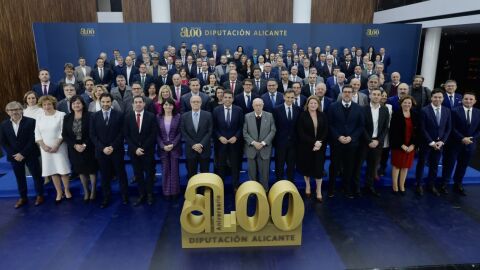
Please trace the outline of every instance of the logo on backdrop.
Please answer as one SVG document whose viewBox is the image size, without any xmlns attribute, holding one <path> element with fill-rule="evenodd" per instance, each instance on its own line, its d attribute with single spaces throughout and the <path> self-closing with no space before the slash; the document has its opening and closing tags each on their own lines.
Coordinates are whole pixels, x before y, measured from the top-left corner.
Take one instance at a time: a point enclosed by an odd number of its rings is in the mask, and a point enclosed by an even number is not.
<svg viewBox="0 0 480 270">
<path fill-rule="evenodd" d="M 264 30 L 266 29 L 245 29 L 241 28 L 237 29 L 203 29 L 199 27 L 180 27 L 180 37 L 185 38 L 198 38 L 204 36 L 204 37 L 209 36 L 219 37 L 224 36 L 238 36 L 247 37 L 251 36 L 266 37 L 287 37 L 288 33 L 286 29 Z"/>
<path fill-rule="evenodd" d="M 378 28 L 372 29 L 374 28 L 370 28 L 366 29 L 366 36 L 371 37 L 378 37 L 380 34 L 380 30 Z"/>
<path fill-rule="evenodd" d="M 83 36 L 95 36 L 95 29 L 93 28 L 82 28 L 84 27 L 80 28 L 80 35 Z"/>
<path fill-rule="evenodd" d="M 284 180 L 276 182 L 270 189 L 268 196 L 262 185 L 255 181 L 247 181 L 240 186 L 235 195 L 235 209 L 228 214 L 224 213 L 225 208 L 224 197 L 224 187 L 222 179 L 217 174 L 207 173 L 202 173 L 194 176 L 189 180 L 185 193 L 185 200 L 180 219 L 182 231 L 182 248 L 191 248 L 234 247 L 263 246 L 288 246 L 301 245 L 302 235 L 302 222 L 305 210 L 303 201 L 296 187 L 290 181 Z M 256 197 L 256 211 L 252 217 L 247 214 L 250 197 Z M 282 209 L 286 199 L 288 208 L 282 216 Z M 200 188 L 204 190 L 203 194 L 196 191 Z"/>
</svg>

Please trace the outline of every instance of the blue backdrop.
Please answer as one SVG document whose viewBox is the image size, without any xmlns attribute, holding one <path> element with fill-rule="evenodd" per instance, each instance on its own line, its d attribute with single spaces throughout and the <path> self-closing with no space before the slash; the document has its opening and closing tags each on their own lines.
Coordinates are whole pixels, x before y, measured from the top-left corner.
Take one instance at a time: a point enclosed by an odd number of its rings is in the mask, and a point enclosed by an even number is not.
<svg viewBox="0 0 480 270">
<path fill-rule="evenodd" d="M 51 71 L 52 81 L 59 81 L 63 75 L 63 66 L 67 61 L 77 65 L 79 56 L 85 56 L 88 65 L 93 66 L 99 52 L 104 51 L 111 57 L 113 49 L 118 48 L 123 56 L 127 55 L 129 50 L 135 50 L 138 54 L 142 45 L 155 45 L 157 51 L 163 52 L 167 45 L 172 44 L 178 49 L 181 42 L 185 41 L 189 45 L 193 43 L 203 43 L 208 50 L 211 44 L 216 43 L 222 53 L 225 48 L 231 48 L 232 52 L 238 45 L 242 45 L 248 54 L 256 47 L 262 53 L 264 48 L 276 49 L 277 44 L 282 43 L 288 49 L 294 42 L 306 51 L 307 46 L 319 46 L 323 49 L 327 45 L 338 48 L 341 55 L 344 47 L 359 46 L 365 49 L 372 44 L 377 50 L 384 46 L 391 57 L 391 64 L 388 71 L 399 71 L 402 75 L 404 81 L 410 81 L 416 70 L 421 29 L 421 25 L 403 24 L 228 24 L 194 23 L 149 24 L 143 23 L 101 23 L 34 23 L 33 26 L 39 67 L 46 67 Z"/>
</svg>

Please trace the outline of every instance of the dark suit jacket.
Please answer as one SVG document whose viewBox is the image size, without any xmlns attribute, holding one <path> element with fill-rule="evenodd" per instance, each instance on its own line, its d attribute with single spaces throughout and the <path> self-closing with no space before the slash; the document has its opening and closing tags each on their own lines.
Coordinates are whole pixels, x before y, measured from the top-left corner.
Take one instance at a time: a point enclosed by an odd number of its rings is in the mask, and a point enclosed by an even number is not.
<svg viewBox="0 0 480 270">
<path fill-rule="evenodd" d="M 96 85 L 99 84 L 105 84 L 109 85 L 112 83 L 113 79 L 113 73 L 109 68 L 105 67 L 104 66 L 104 70 L 103 79 L 100 79 L 100 76 L 97 68 L 92 69 L 91 74 L 90 76 L 92 77 Z"/>
<path fill-rule="evenodd" d="M 132 68 L 130 74 L 130 78 L 127 78 L 127 67 L 125 66 L 124 65 L 123 74 L 128 85 L 131 86 L 131 85 L 134 81 L 134 76 L 135 74 L 139 74 L 139 70 L 138 67 L 132 66 Z M 114 77 L 115 81 L 116 81 L 116 76 L 115 79 Z"/>
<path fill-rule="evenodd" d="M 218 139 L 223 136 L 227 139 L 229 139 L 235 136 L 237 139 L 235 145 L 239 146 L 243 145 L 243 133 L 244 115 L 243 111 L 239 106 L 233 105 L 231 107 L 231 116 L 230 127 L 225 120 L 226 116 L 225 117 L 224 105 L 218 106 L 213 110 L 213 116 L 214 136 L 215 142 L 218 142 Z M 217 143 L 218 151 L 224 151 L 225 145 L 221 143 Z"/>
<path fill-rule="evenodd" d="M 242 93 L 243 92 L 243 88 L 242 83 L 241 81 L 237 79 L 235 83 L 234 96 L 235 96 Z M 231 89 L 230 80 L 228 80 L 223 83 L 224 90 L 225 89 Z"/>
<path fill-rule="evenodd" d="M 323 104 L 322 111 L 326 113 L 328 112 L 330 105 L 334 103 L 334 100 L 328 97 L 324 96 L 323 99 Z"/>
<path fill-rule="evenodd" d="M 144 92 L 147 97 L 148 95 L 148 87 L 151 83 L 155 83 L 155 80 L 152 75 L 146 74 L 144 86 Z M 141 83 L 141 75 L 138 73 L 133 76 L 133 82 L 137 82 Z"/>
<path fill-rule="evenodd" d="M 278 87 L 277 91 L 282 92 L 280 93 L 284 93 L 287 89 L 292 87 L 292 81 L 288 81 L 287 88 L 284 88 L 283 83 L 284 82 L 280 81 L 278 83 Z"/>
<path fill-rule="evenodd" d="M 201 110 L 200 113 L 198 126 L 198 130 L 195 131 L 192 117 L 192 112 L 190 111 L 182 114 L 181 119 L 181 130 L 182 136 L 185 142 L 185 150 L 186 158 L 193 158 L 197 153 L 192 148 L 193 145 L 198 143 L 203 146 L 203 152 L 199 155 L 203 158 L 207 158 L 210 157 L 211 147 L 211 139 L 213 127 L 213 122 L 212 118 L 211 113 L 207 111 Z"/>
<path fill-rule="evenodd" d="M 301 104 L 297 104 L 297 96 L 295 99 L 294 104 L 297 105 L 303 112 L 303 109 L 307 99 L 304 95 L 300 94 L 299 97 L 300 101 L 299 103 Z"/>
<path fill-rule="evenodd" d="M 167 72 L 166 80 L 165 78 L 165 84 L 163 77 L 161 75 L 156 78 L 155 82 L 157 90 L 158 90 L 164 85 L 171 85 L 173 83 L 170 74 L 169 76 Z"/>
<path fill-rule="evenodd" d="M 452 105 L 450 99 L 449 101 L 449 97 L 446 92 L 445 94 L 444 92 L 444 99 L 442 105 L 443 106 L 447 107 L 447 108 L 451 109 L 455 107 L 459 107 L 463 106 L 462 103 L 462 95 L 458 93 L 455 93 L 454 96 L 454 103 L 452 107 Z"/>
<path fill-rule="evenodd" d="M 329 71 L 328 66 L 326 63 L 323 67 L 323 68 L 320 72 L 321 76 L 326 80 L 334 75 L 333 72 L 334 68 L 333 63 L 331 67 L 331 71 Z"/>
<path fill-rule="evenodd" d="M 423 142 L 426 146 L 433 141 L 439 141 L 446 142 L 451 131 L 452 124 L 451 123 L 451 119 L 450 110 L 442 105 L 441 109 L 441 113 L 440 124 L 438 125 L 435 117 L 435 113 L 431 105 L 428 105 L 421 109 L 421 129 L 423 137 Z"/>
<path fill-rule="evenodd" d="M 273 113 L 273 111 L 274 107 L 280 104 L 283 104 L 284 101 L 283 94 L 277 91 L 276 96 L 275 103 L 272 107 L 272 103 L 270 99 L 270 93 L 268 92 L 262 95 L 261 98 L 262 99 L 264 103 L 263 110 L 269 112 L 269 113 Z"/>
<path fill-rule="evenodd" d="M 306 97 L 308 97 L 312 95 L 310 87 L 310 84 L 305 84 L 303 87 L 302 85 L 301 94 L 302 95 Z M 314 89 L 313 89 L 314 91 L 316 90 Z"/>
<path fill-rule="evenodd" d="M 279 78 L 279 76 L 274 68 L 272 68 L 271 72 L 269 74 L 269 79 L 273 79 L 271 78 L 278 80 Z M 261 78 L 268 81 L 268 80 L 265 75 L 265 72 L 262 72 Z"/>
<path fill-rule="evenodd" d="M 267 92 L 267 81 L 265 79 L 261 78 L 260 79 L 260 87 L 259 89 L 256 85 L 255 77 L 253 80 L 253 87 L 254 85 L 253 91 L 254 91 L 260 95 L 265 94 L 263 93 Z"/>
<path fill-rule="evenodd" d="M 388 98 L 386 103 L 392 105 L 392 110 L 393 112 L 400 111 L 401 109 L 399 99 L 400 101 L 398 94 L 397 96 L 393 96 Z"/>
<path fill-rule="evenodd" d="M 172 85 L 170 85 L 170 87 L 172 91 L 172 95 L 175 100 L 177 100 L 181 98 L 181 96 L 182 96 L 190 92 L 189 88 L 187 86 L 183 85 L 180 86 L 180 91 L 181 93 L 179 98 L 176 93 L 175 87 L 172 83 Z"/>
<path fill-rule="evenodd" d="M 409 141 L 405 141 L 405 128 L 406 130 L 405 118 L 402 111 L 394 111 L 391 119 L 389 133 L 390 147 L 393 149 L 400 149 L 403 144 L 408 146 L 414 144 L 412 145 L 418 146 L 420 142 L 421 135 L 420 128 L 421 130 L 420 123 L 420 119 L 418 115 L 415 110 L 410 110 L 410 117 L 412 122 L 413 128 L 412 135 Z"/>
<path fill-rule="evenodd" d="M 451 111 L 452 123 L 452 131 L 450 135 L 449 140 L 455 147 L 459 147 L 464 146 L 461 141 L 465 137 L 473 137 L 473 143 L 465 147 L 471 150 L 475 149 L 478 139 L 480 136 L 480 110 L 476 108 L 473 108 L 471 114 L 471 124 L 469 125 L 467 124 L 465 112 L 463 106 L 456 107 Z"/>
<path fill-rule="evenodd" d="M 75 78 L 75 83 L 73 84 L 76 91 L 76 94 L 80 95 L 85 91 L 84 87 L 83 82 Z M 57 92 L 60 93 L 64 93 L 64 92 L 63 88 L 66 83 L 65 80 L 65 78 L 62 78 L 58 83 L 58 88 Z"/>
<path fill-rule="evenodd" d="M 155 144 L 158 131 L 158 127 L 155 115 L 152 113 L 144 110 L 143 117 L 141 125 L 140 133 L 136 121 L 136 112 L 131 112 L 126 114 L 124 122 L 124 129 L 125 139 L 128 145 L 128 154 L 132 157 L 138 157 L 135 153 L 138 148 L 144 149 L 145 155 L 154 155 L 155 149 Z"/>
<path fill-rule="evenodd" d="M 40 154 L 39 147 L 35 143 L 35 128 L 36 122 L 34 119 L 23 116 L 20 122 L 18 131 L 17 135 L 15 135 L 12 123 L 9 118 L 3 121 L 0 126 L 0 142 L 4 149 L 6 153 L 8 161 L 13 162 L 16 160 L 12 156 L 18 153 L 24 156 L 27 160 L 32 159 L 37 159 Z"/>
<path fill-rule="evenodd" d="M 53 96 L 57 98 L 57 100 L 60 100 L 64 98 L 63 89 L 62 90 L 60 94 L 58 91 L 58 85 L 57 85 L 52 82 L 50 82 L 48 89 L 48 94 Z M 43 84 L 39 83 L 34 85 L 33 84 L 32 90 L 36 93 L 38 97 L 40 97 L 44 95 L 42 85 Z"/>
<path fill-rule="evenodd" d="M 76 140 L 76 136 L 73 131 L 74 113 L 67 114 L 64 118 L 63 124 L 62 135 L 63 139 L 71 150 L 73 150 L 75 144 L 83 144 L 87 145 L 87 149 L 85 151 L 94 147 L 94 146 L 90 138 L 90 125 L 91 117 L 92 113 L 88 112 L 82 113 L 82 139 L 79 141 Z"/>
<path fill-rule="evenodd" d="M 246 114 L 253 111 L 252 103 L 254 99 L 259 97 L 257 94 L 252 91 L 250 101 L 250 106 L 247 106 L 245 99 L 244 92 L 235 96 L 234 103 L 234 104 L 238 106 L 242 109 L 244 115 L 245 114 Z"/>
<path fill-rule="evenodd" d="M 190 92 L 181 97 L 181 111 L 182 113 L 186 112 L 191 111 L 190 98 L 192 97 L 192 93 Z M 199 92 L 199 96 L 200 96 L 202 101 L 201 110 L 208 111 L 209 111 L 209 107 L 210 97 L 206 94 L 202 92 Z"/>
<path fill-rule="evenodd" d="M 275 107 L 273 113 L 276 128 L 276 132 L 274 142 L 275 147 L 287 147 L 291 143 L 295 143 L 297 139 L 296 129 L 296 125 L 299 115 L 300 117 L 301 110 L 298 106 L 292 105 L 292 120 L 288 120 L 287 115 L 286 109 L 284 104 L 280 104 Z"/>
<path fill-rule="evenodd" d="M 376 138 L 379 142 L 379 146 L 382 147 L 383 145 L 384 139 L 388 131 L 389 119 L 390 117 L 388 109 L 386 106 L 380 106 L 379 110 L 378 123 L 377 136 Z M 372 139 L 373 128 L 374 130 L 373 121 L 371 110 L 371 106 L 367 105 L 362 108 L 364 112 L 365 121 L 364 134 L 364 140 L 367 144 L 371 142 L 373 138 Z"/>
<path fill-rule="evenodd" d="M 361 85 L 360 89 L 363 89 L 367 88 L 368 79 L 362 74 L 361 73 L 360 78 Z M 346 78 L 348 78 L 346 83 L 350 84 L 351 80 L 355 78 L 355 74 L 353 72 L 352 75 L 348 77 Z"/>
<path fill-rule="evenodd" d="M 123 114 L 115 110 L 111 109 L 110 115 L 108 123 L 109 124 L 105 123 L 103 116 L 103 111 L 101 110 L 93 114 L 91 118 L 90 125 L 90 138 L 95 146 L 95 156 L 98 158 L 104 156 L 103 150 L 105 147 L 112 146 L 114 149 L 114 153 L 124 155 L 124 148 L 123 125 L 124 119 Z"/>
<path fill-rule="evenodd" d="M 173 116 L 170 125 L 170 131 L 168 136 L 165 127 L 164 116 L 160 115 L 157 116 L 157 120 L 159 131 L 157 137 L 157 142 L 159 150 L 159 155 L 161 158 L 166 157 L 168 152 L 166 152 L 162 149 L 167 145 L 173 144 L 173 148 L 170 152 L 173 156 L 177 158 L 181 156 L 182 151 L 181 144 L 181 137 L 180 124 L 181 114 L 177 114 Z"/>
<path fill-rule="evenodd" d="M 124 75 L 126 79 L 126 66 L 124 65 L 120 66 L 116 65 L 118 66 L 114 66 L 112 69 L 113 74 L 112 75 L 112 81 L 115 86 L 117 86 L 116 79 L 117 76 L 120 75 Z"/>
<path fill-rule="evenodd" d="M 196 78 L 199 79 L 201 87 L 202 89 L 204 85 L 208 84 L 208 80 L 209 72 L 207 72 L 207 80 L 204 80 L 203 76 L 203 72 L 198 74 L 197 73 Z"/>
<path fill-rule="evenodd" d="M 349 144 L 355 146 L 359 144 L 361 136 L 363 135 L 364 129 L 364 118 L 362 108 L 357 104 L 353 102 L 350 103 L 349 112 L 347 118 L 346 116 L 342 102 L 338 101 L 333 104 L 329 107 L 328 114 L 328 120 L 331 139 L 333 144 L 341 144 L 337 139 L 341 136 L 349 136 L 353 139 Z"/>
<path fill-rule="evenodd" d="M 341 62 L 339 66 L 341 71 L 344 73 L 345 73 L 345 77 L 348 78 L 354 74 L 354 67 L 355 67 L 352 61 L 348 64 L 350 65 L 347 67 L 346 62 Z"/>
</svg>

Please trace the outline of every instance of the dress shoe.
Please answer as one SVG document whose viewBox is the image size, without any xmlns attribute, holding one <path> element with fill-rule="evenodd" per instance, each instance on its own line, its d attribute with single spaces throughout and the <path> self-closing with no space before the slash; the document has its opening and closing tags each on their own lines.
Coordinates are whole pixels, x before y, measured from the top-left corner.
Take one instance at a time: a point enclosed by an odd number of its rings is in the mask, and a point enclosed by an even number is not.
<svg viewBox="0 0 480 270">
<path fill-rule="evenodd" d="M 335 197 L 335 193 L 333 191 L 329 191 L 327 195 L 328 195 L 329 198 L 331 198 Z"/>
<path fill-rule="evenodd" d="M 101 203 L 100 208 L 102 209 L 107 208 L 109 204 L 109 201 L 107 200 L 105 200 Z"/>
<path fill-rule="evenodd" d="M 147 199 L 147 204 L 149 205 L 153 205 L 154 199 L 153 194 L 148 194 Z"/>
<path fill-rule="evenodd" d="M 446 185 L 442 185 L 438 190 L 440 194 L 447 195 L 448 193 L 447 187 Z"/>
<path fill-rule="evenodd" d="M 428 191 L 434 195 L 436 196 L 440 196 L 440 194 L 437 189 L 433 186 L 432 186 L 428 188 Z"/>
<path fill-rule="evenodd" d="M 25 198 L 22 198 L 18 199 L 18 200 L 15 205 L 14 208 L 17 209 L 28 203 L 28 200 Z"/>
<path fill-rule="evenodd" d="M 423 194 L 423 189 L 421 185 L 419 184 L 417 184 L 415 193 L 420 196 L 424 195 Z"/>
<path fill-rule="evenodd" d="M 395 196 L 399 195 L 399 191 L 392 190 L 391 193 Z"/>
<path fill-rule="evenodd" d="M 307 188 L 306 186 L 305 191 L 305 196 L 306 198 L 310 198 L 311 196 L 311 188 L 309 187 Z"/>
<path fill-rule="evenodd" d="M 376 197 L 380 197 L 380 194 L 372 187 L 366 187 L 364 191 L 365 193 Z"/>
<path fill-rule="evenodd" d="M 41 205 L 44 201 L 44 197 L 42 196 L 37 196 L 35 202 L 35 204 L 33 205 L 37 206 Z"/>
<path fill-rule="evenodd" d="M 463 186 L 456 184 L 454 184 L 453 189 L 454 192 L 462 196 L 466 196 L 465 190 L 464 190 Z"/>
<path fill-rule="evenodd" d="M 63 198 L 59 198 L 61 199 L 56 199 L 55 202 L 56 205 L 59 205 L 62 201 Z"/>
<path fill-rule="evenodd" d="M 140 196 L 134 204 L 134 206 L 139 206 L 145 202 L 145 196 Z"/>
<path fill-rule="evenodd" d="M 405 190 L 403 191 L 399 191 L 399 193 L 403 198 L 406 194 L 406 191 Z"/>
</svg>

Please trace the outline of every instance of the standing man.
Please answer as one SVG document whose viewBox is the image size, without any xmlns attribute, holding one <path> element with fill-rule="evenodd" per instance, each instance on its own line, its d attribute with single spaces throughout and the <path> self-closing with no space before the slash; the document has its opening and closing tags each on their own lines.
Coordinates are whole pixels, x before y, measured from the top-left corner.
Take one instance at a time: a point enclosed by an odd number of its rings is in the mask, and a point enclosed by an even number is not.
<svg viewBox="0 0 480 270">
<path fill-rule="evenodd" d="M 352 101 L 353 88 L 348 85 L 342 88 L 341 100 L 331 105 L 328 111 L 328 119 L 331 141 L 332 151 L 332 161 L 329 174 L 329 197 L 334 197 L 336 177 L 342 169 L 343 170 L 342 181 L 344 190 L 348 198 L 353 198 L 360 195 L 359 186 L 355 185 L 352 180 L 354 165 L 354 160 L 357 152 L 361 137 L 364 131 L 364 118 L 361 106 Z"/>
<path fill-rule="evenodd" d="M 473 107 L 476 102 L 476 95 L 472 92 L 466 92 L 463 97 L 461 106 L 454 107 L 451 112 L 452 122 L 452 131 L 445 147 L 445 151 L 443 160 L 442 175 L 443 185 L 441 189 L 442 191 L 446 191 L 446 187 L 450 180 L 455 165 L 455 171 L 453 175 L 454 184 L 453 191 L 463 196 L 466 196 L 462 183 L 467 167 L 475 152 L 478 139 L 480 136 L 480 110 Z"/>
<path fill-rule="evenodd" d="M 56 100 L 61 100 L 63 97 L 63 93 L 59 94 L 57 94 L 57 90 L 58 86 L 52 82 L 50 80 L 50 75 L 48 70 L 46 69 L 40 69 L 38 79 L 39 77 L 40 83 L 33 85 L 33 86 L 32 90 L 37 94 L 38 98 L 45 95 L 50 95 L 54 96 L 58 99 Z"/>
<path fill-rule="evenodd" d="M 128 185 L 124 161 L 124 148 L 123 125 L 124 119 L 122 113 L 112 109 L 113 97 L 108 93 L 103 93 L 100 97 L 100 101 L 102 109 L 92 115 L 90 126 L 90 137 L 95 146 L 95 155 L 98 161 L 101 175 L 101 183 L 103 194 L 103 201 L 100 207 L 105 209 L 111 201 L 111 183 L 114 173 L 118 179 L 120 184 L 120 191 L 122 195 L 122 201 L 124 205 L 128 204 Z"/>
<path fill-rule="evenodd" d="M 419 195 L 423 195 L 423 190 L 421 184 L 425 164 L 427 161 L 429 168 L 427 182 L 427 190 L 438 197 L 440 194 L 435 187 L 435 181 L 437 177 L 438 164 L 442 154 L 445 142 L 446 142 L 450 134 L 452 125 L 450 111 L 449 109 L 441 105 L 443 101 L 443 94 L 441 90 L 436 89 L 431 92 L 431 104 L 421 109 L 421 131 L 423 139 L 420 148 L 416 169 L 416 184 L 417 182 L 416 193 Z M 445 193 L 444 187 L 441 187 L 440 192 Z"/>
<path fill-rule="evenodd" d="M 458 93 L 456 93 L 457 88 L 457 84 L 456 81 L 452 80 L 447 80 L 444 85 L 445 91 L 444 96 L 444 100 L 442 104 L 444 106 L 450 109 L 452 109 L 456 107 L 461 107 L 462 105 L 462 95 Z"/>
<path fill-rule="evenodd" d="M 253 80 L 251 79 L 245 79 L 243 82 L 243 91 L 242 93 L 235 96 L 234 100 L 234 104 L 238 106 L 242 109 L 243 113 L 246 114 L 253 111 L 252 101 L 259 96 L 256 93 L 252 91 L 253 89 Z"/>
<path fill-rule="evenodd" d="M 269 183 L 270 161 L 272 144 L 276 131 L 274 120 L 272 114 L 263 110 L 263 100 L 259 98 L 253 100 L 254 111 L 245 115 L 245 122 L 243 128 L 243 135 L 245 139 L 245 146 L 244 151 L 248 160 L 248 173 L 250 180 L 259 181 L 267 191 L 269 190 L 268 181 Z M 261 177 L 257 177 L 258 173 Z"/>
<path fill-rule="evenodd" d="M 234 191 L 238 190 L 241 159 L 241 149 L 243 141 L 242 135 L 244 119 L 244 114 L 242 108 L 233 104 L 233 93 L 229 90 L 225 90 L 223 98 L 223 106 L 217 106 L 213 112 L 213 121 L 215 137 L 215 150 L 217 153 L 218 160 L 216 161 L 219 171 L 219 176 L 225 181 L 228 164 L 230 164 L 232 179 L 232 183 Z"/>
<path fill-rule="evenodd" d="M 299 107 L 294 105 L 295 95 L 294 91 L 290 89 L 284 93 L 284 104 L 277 105 L 273 111 L 273 115 L 275 120 L 276 134 L 274 143 L 275 149 L 275 166 L 276 180 L 279 181 L 284 179 L 284 167 L 286 162 L 287 169 L 286 171 L 287 179 L 294 182 L 295 165 L 296 155 L 296 143 L 297 139 L 296 130 L 296 124 L 301 111 Z"/>
<path fill-rule="evenodd" d="M 199 96 L 201 100 L 201 110 L 208 111 L 209 111 L 209 105 L 210 97 L 206 94 L 204 92 L 200 92 L 200 83 L 199 79 L 195 78 L 191 79 L 190 78 L 189 84 L 190 92 L 186 94 L 184 94 L 181 98 L 181 111 L 183 112 L 187 112 L 192 110 L 191 105 L 191 97 L 194 96 Z"/>
<path fill-rule="evenodd" d="M 277 80 L 272 78 L 268 80 L 267 84 L 267 88 L 268 92 L 262 95 L 261 98 L 263 101 L 264 106 L 262 106 L 262 110 L 264 108 L 265 111 L 272 113 L 274 108 L 278 105 L 282 104 L 284 102 L 283 95 L 283 94 L 277 91 L 278 87 L 278 83 Z"/>
<path fill-rule="evenodd" d="M 200 172 L 204 173 L 209 171 L 209 165 L 211 149 L 211 138 L 213 126 L 212 116 L 209 111 L 201 110 L 202 100 L 198 95 L 190 96 L 190 101 L 191 111 L 184 112 L 181 118 L 181 130 L 182 136 L 185 142 L 185 149 L 187 172 L 187 176 L 188 180 L 197 173 L 199 164 L 200 166 Z"/>
<path fill-rule="evenodd" d="M 7 158 L 11 165 L 14 172 L 20 197 L 14 207 L 19 208 L 28 203 L 27 184 L 25 172 L 25 166 L 27 166 L 34 180 L 36 195 L 35 206 L 41 205 L 44 201 L 43 182 L 39 160 L 40 153 L 39 149 L 35 143 L 35 137 L 34 133 L 35 127 L 35 120 L 27 117 L 23 117 L 23 106 L 19 103 L 14 101 L 7 104 L 5 109 L 10 118 L 3 121 L 0 126 L 0 142 L 6 152 Z"/>
<path fill-rule="evenodd" d="M 128 153 L 131 159 L 135 178 L 138 185 L 139 193 L 139 197 L 135 205 L 135 207 L 145 202 L 146 199 L 149 205 L 153 205 L 153 186 L 155 175 L 155 142 L 158 130 L 157 129 L 158 125 L 157 124 L 155 114 L 145 110 L 145 101 L 143 96 L 135 96 L 133 99 L 133 111 L 126 115 L 124 126 L 125 138 L 128 145 Z"/>
</svg>

